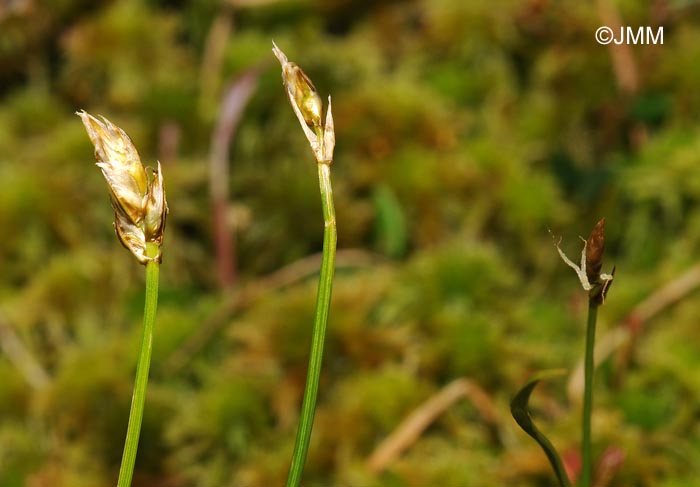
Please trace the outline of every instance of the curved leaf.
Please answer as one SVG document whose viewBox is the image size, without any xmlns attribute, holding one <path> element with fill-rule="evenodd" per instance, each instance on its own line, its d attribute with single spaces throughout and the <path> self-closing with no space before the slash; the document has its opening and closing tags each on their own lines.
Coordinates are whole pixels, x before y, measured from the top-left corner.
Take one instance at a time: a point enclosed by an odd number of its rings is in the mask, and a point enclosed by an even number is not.
<svg viewBox="0 0 700 487">
<path fill-rule="evenodd" d="M 571 484 L 560 457 L 553 445 L 539 430 L 535 425 L 532 420 L 528 406 L 529 399 L 532 392 L 540 380 L 553 377 L 564 375 L 565 371 L 560 369 L 544 371 L 534 376 L 515 396 L 511 402 L 511 414 L 519 426 L 540 445 L 547 457 L 553 469 L 561 487 L 571 487 Z"/>
</svg>

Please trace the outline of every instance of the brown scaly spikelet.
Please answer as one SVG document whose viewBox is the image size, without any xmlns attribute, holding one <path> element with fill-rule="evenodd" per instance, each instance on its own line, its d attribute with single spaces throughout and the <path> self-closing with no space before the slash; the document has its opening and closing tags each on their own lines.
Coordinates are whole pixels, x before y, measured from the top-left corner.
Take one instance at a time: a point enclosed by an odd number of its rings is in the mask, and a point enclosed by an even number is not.
<svg viewBox="0 0 700 487">
<path fill-rule="evenodd" d="M 602 259 L 605 247 L 604 228 L 605 220 L 601 219 L 595 226 L 589 237 L 585 242 L 584 247 L 581 253 L 581 262 L 580 266 L 576 264 L 567 257 L 561 249 L 559 245 L 561 239 L 554 244 L 557 251 L 564 262 L 575 271 L 584 290 L 589 292 L 589 298 L 598 304 L 603 304 L 614 278 L 615 267 L 611 274 L 605 274 L 601 272 L 602 268 Z"/>
<path fill-rule="evenodd" d="M 150 242 L 157 243 L 159 247 L 162 243 L 166 217 L 168 212 L 160 163 L 150 179 L 131 140 L 125 132 L 103 117 L 101 121 L 84 111 L 80 111 L 75 113 L 80 117 L 95 148 L 95 158 L 109 186 L 111 203 L 115 213 L 115 231 L 120 241 L 137 259 L 140 263 L 145 264 L 152 260 L 161 261 L 161 252 L 154 258 L 146 256 L 146 244 Z"/>
<path fill-rule="evenodd" d="M 595 225 L 586 243 L 586 272 L 589 282 L 593 284 L 599 281 L 602 267 L 602 259 L 605 248 L 605 238 L 604 233 L 605 219 L 603 218 Z"/>
</svg>

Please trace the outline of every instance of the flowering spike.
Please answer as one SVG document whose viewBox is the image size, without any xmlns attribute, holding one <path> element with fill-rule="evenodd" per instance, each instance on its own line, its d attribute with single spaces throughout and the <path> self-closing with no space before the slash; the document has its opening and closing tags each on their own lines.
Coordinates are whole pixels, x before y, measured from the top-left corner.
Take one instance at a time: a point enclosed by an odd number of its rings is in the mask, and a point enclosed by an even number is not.
<svg viewBox="0 0 700 487">
<path fill-rule="evenodd" d="M 603 304 L 609 290 L 611 284 L 614 278 L 614 268 L 612 274 L 601 273 L 602 265 L 602 258 L 605 248 L 604 228 L 605 222 L 604 217 L 596 224 L 587 240 L 582 238 L 584 245 L 581 255 L 581 261 L 580 266 L 571 261 L 563 252 L 560 247 L 561 238 L 555 242 L 555 246 L 562 260 L 576 272 L 579 279 L 584 290 L 589 292 L 589 298 L 595 301 L 599 304 Z"/>
<path fill-rule="evenodd" d="M 149 184 L 146 171 L 131 140 L 125 132 L 102 116 L 102 122 L 83 110 L 75 113 L 80 117 L 95 148 L 95 158 L 109 186 L 112 207 L 115 214 L 115 231 L 120 241 L 137 259 L 140 263 L 145 264 L 154 259 L 160 261 L 161 255 L 151 258 L 146 256 L 146 242 L 162 243 L 164 226 L 168 209 L 163 186 L 162 171 L 159 163 Z"/>
<path fill-rule="evenodd" d="M 328 164 L 332 163 L 335 140 L 334 127 L 329 98 L 329 105 L 326 115 L 325 127 L 322 123 L 323 104 L 312 82 L 300 67 L 294 63 L 289 61 L 286 56 L 273 41 L 273 52 L 281 63 L 283 83 L 290 103 L 310 144 L 318 163 Z"/>
</svg>

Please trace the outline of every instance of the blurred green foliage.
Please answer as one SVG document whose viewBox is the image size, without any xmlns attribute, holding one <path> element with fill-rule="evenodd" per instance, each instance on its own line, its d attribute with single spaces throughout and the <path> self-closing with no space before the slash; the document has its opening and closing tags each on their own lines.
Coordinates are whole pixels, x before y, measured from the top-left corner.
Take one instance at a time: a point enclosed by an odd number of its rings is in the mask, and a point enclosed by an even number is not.
<svg viewBox="0 0 700 487">
<path fill-rule="evenodd" d="M 280 287 L 262 277 L 321 249 L 322 222 L 313 158 L 284 97 L 278 67 L 270 51 L 272 39 L 309 74 L 322 96 L 332 93 L 337 142 L 333 171 L 340 249 L 360 249 L 375 256 L 371 264 L 339 256 L 319 404 L 305 479 L 308 486 L 553 485 L 545 458 L 507 415 L 510 398 L 536 369 L 574 367 L 582 355 L 586 297 L 572 272 L 558 260 L 548 230 L 565 237 L 563 247 L 573 257 L 580 251 L 579 240 L 602 215 L 608 219 L 606 270 L 617 264 L 616 282 L 600 315 L 601 335 L 620 326 L 637 304 L 696 263 L 700 233 L 700 7 L 695 1 L 611 2 L 627 25 L 664 25 L 664 44 L 629 47 L 636 89 L 624 88 L 608 47 L 595 43 L 594 30 L 603 23 L 595 5 L 573 1 L 503 0 L 495 4 L 457 0 L 367 1 L 326 0 L 86 1 L 19 0 L 0 5 L 0 326 L 13 332 L 49 379 L 33 383 L 21 361 L 0 352 L 0 486 L 96 487 L 114 485 L 123 443 L 140 331 L 144 272 L 114 239 L 107 193 L 75 110 L 104 114 L 130 134 L 147 165 L 161 159 L 171 212 L 166 233 L 152 372 L 134 486 L 205 487 L 282 485 L 286 476 L 305 375 L 316 282 L 304 274 Z M 626 455 L 613 485 L 698 486 L 700 449 L 700 351 L 697 292 L 645 323 L 626 362 L 616 353 L 604 362 L 596 383 L 593 425 L 594 454 L 616 446 Z M 254 69 L 258 86 L 234 136 L 229 159 L 230 214 L 236 233 L 240 278 L 235 291 L 217 289 L 208 167 L 210 145 L 225 86 Z M 497 433 L 468 399 L 452 406 L 380 473 L 373 473 L 366 463 L 373 450 L 428 398 L 459 376 L 478 383 L 493 404 Z M 562 452 L 577 452 L 579 407 L 560 384 L 539 387 L 531 402 L 539 424 Z"/>
</svg>

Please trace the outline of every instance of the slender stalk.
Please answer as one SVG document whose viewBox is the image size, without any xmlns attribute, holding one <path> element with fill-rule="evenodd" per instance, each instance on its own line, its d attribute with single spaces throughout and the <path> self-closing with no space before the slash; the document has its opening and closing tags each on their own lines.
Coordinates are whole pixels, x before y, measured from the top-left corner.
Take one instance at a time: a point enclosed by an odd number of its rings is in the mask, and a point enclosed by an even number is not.
<svg viewBox="0 0 700 487">
<path fill-rule="evenodd" d="M 138 362 L 125 443 L 117 487 L 130 487 L 132 479 L 141 428 L 152 350 L 153 330 L 157 305 L 159 274 L 159 263 L 155 260 L 150 260 L 146 266 L 146 284 L 142 342 Z M 157 257 L 159 250 L 159 244 L 150 242 L 146 246 L 146 257 Z"/>
<path fill-rule="evenodd" d="M 330 178 L 330 165 L 326 163 L 319 163 L 318 168 L 320 188 L 325 226 L 324 232 L 323 253 L 317 297 L 315 316 L 307 377 L 301 411 L 301 416 L 286 487 L 297 487 L 300 482 L 307 454 L 313 423 L 321 369 L 324 344 L 330 305 L 337 239 L 335 212 L 333 203 L 332 190 Z"/>
<path fill-rule="evenodd" d="M 594 355 L 595 333 L 597 317 L 597 312 L 599 304 L 596 298 L 590 298 L 589 303 L 588 318 L 587 323 L 585 353 L 584 372 L 584 398 L 582 418 L 582 468 L 579 486 L 584 487 L 590 487 L 591 483 L 592 475 L 591 434 L 591 419 L 593 392 Z"/>
</svg>

